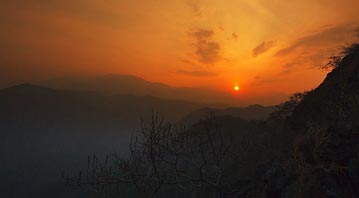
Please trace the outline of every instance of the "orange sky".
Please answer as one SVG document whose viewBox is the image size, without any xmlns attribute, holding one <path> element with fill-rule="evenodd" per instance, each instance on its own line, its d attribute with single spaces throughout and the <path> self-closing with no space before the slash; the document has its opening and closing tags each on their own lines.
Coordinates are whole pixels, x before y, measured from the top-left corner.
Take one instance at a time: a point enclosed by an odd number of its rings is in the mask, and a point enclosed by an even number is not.
<svg viewBox="0 0 359 198">
<path fill-rule="evenodd" d="M 174 86 L 209 87 L 214 89 L 230 91 L 235 83 L 241 86 L 240 94 L 250 97 L 266 97 L 275 103 L 292 92 L 312 89 L 324 79 L 326 73 L 316 68 L 326 63 L 326 58 L 334 53 L 338 47 L 350 42 L 353 38 L 353 27 L 359 23 L 359 0 L 190 0 L 34 0 L 30 1 L 16 0 L 1 0 L 0 5 L 0 84 L 12 82 L 38 80 L 71 75 L 102 75 L 111 73 L 132 74 L 151 81 L 163 82 Z"/>
</svg>

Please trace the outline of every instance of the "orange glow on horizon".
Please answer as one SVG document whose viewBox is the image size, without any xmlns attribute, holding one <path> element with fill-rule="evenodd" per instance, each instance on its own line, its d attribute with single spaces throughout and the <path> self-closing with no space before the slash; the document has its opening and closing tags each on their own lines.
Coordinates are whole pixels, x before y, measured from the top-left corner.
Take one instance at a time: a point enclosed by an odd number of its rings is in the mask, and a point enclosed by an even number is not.
<svg viewBox="0 0 359 198">
<path fill-rule="evenodd" d="M 335 49 L 352 41 L 354 28 L 359 24 L 358 0 L 348 0 L 344 3 L 340 0 L 322 0 L 318 1 L 304 0 L 285 1 L 249 0 L 190 0 L 154 1 L 140 0 L 136 1 L 124 0 L 98 1 L 94 0 L 64 1 L 54 1 L 27 1 L 20 4 L 16 1 L 7 1 L 0 3 L 1 26 L 0 43 L 6 47 L 0 49 L 0 58 L 1 62 L 0 73 L 5 74 L 0 79 L 0 87 L 16 82 L 35 82 L 65 76 L 101 76 L 109 74 L 126 74 L 136 76 L 151 82 L 159 82 L 175 87 L 185 87 L 200 88 L 222 92 L 242 104 L 246 103 L 277 104 L 294 92 L 309 90 L 319 85 L 327 73 L 317 68 L 326 63 L 328 57 L 335 54 Z"/>
</svg>

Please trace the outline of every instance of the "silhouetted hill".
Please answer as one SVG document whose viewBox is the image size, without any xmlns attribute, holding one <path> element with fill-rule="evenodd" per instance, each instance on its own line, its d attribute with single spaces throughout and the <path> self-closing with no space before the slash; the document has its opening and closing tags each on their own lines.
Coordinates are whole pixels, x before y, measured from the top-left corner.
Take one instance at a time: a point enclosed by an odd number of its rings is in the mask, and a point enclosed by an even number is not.
<svg viewBox="0 0 359 198">
<path fill-rule="evenodd" d="M 185 117 L 194 122 L 200 122 L 201 116 L 205 112 L 204 105 L 187 101 L 163 99 L 151 96 L 140 96 L 125 94 L 104 95 L 91 91 L 81 91 L 58 89 L 29 84 L 22 84 L 0 90 L 0 149 L 12 152 L 0 153 L 2 161 L 0 165 L 0 173 L 6 179 L 0 182 L 0 197 L 48 197 L 49 192 L 59 192 L 56 197 L 69 197 L 59 182 L 60 170 L 77 170 L 82 167 L 86 166 L 86 157 L 95 154 L 99 156 L 114 153 L 126 153 L 130 137 L 139 129 L 140 118 L 148 119 L 154 111 L 159 112 L 166 120 L 176 122 L 181 120 Z M 264 119 L 269 113 L 273 111 L 273 107 L 265 107 L 258 105 L 243 108 L 211 109 L 216 111 L 217 120 L 223 125 L 224 132 L 236 136 L 240 134 L 253 137 L 254 131 L 258 136 L 263 136 L 264 132 L 259 130 L 255 122 L 249 122 L 244 119 Z M 14 186 L 19 187 L 15 191 Z"/>
<path fill-rule="evenodd" d="M 282 161 L 280 164 L 273 164 L 271 169 L 267 172 L 272 174 L 271 178 L 266 179 L 268 188 L 266 190 L 280 196 L 291 197 L 359 197 L 359 151 L 358 147 L 359 143 L 359 47 L 354 45 L 354 48 L 342 59 L 337 67 L 333 71 L 329 73 L 324 81 L 319 87 L 308 93 L 294 110 L 291 115 L 286 121 L 280 136 L 285 137 L 293 136 L 285 140 L 293 146 L 293 149 L 289 155 L 294 157 Z"/>
<path fill-rule="evenodd" d="M 293 112 L 293 116 L 291 117 L 292 125 L 295 127 L 306 130 L 307 126 L 304 124 L 310 122 L 326 127 L 338 125 L 339 122 L 354 121 L 359 119 L 358 115 L 359 111 L 356 106 L 359 104 L 359 53 L 355 53 L 344 57 L 339 67 L 335 69 L 327 75 L 327 77 L 321 85 L 316 89 L 308 93 L 308 94 Z"/>
<path fill-rule="evenodd" d="M 49 191 L 52 197 L 70 197 L 60 182 L 60 174 L 62 170 L 72 170 L 76 171 L 80 168 L 86 166 L 86 157 L 95 154 L 99 156 L 114 153 L 126 153 L 130 138 L 139 128 L 140 118 L 147 119 L 155 111 L 165 116 L 168 120 L 177 121 L 190 112 L 203 106 L 199 104 L 182 101 L 167 100 L 149 96 L 117 95 L 105 96 L 91 92 L 83 92 L 53 89 L 29 84 L 23 84 L 0 90 L 0 174 L 2 178 L 0 182 L 0 197 L 12 197 L 23 198 L 32 197 L 49 197 Z"/>
<path fill-rule="evenodd" d="M 341 61 L 337 68 L 332 71 L 318 88 L 309 93 L 295 110 L 289 121 L 289 125 L 298 133 L 303 134 L 297 137 L 295 147 L 295 154 L 300 172 L 299 182 L 306 180 L 312 184 L 301 182 L 302 186 L 303 192 L 310 196 L 321 197 L 359 197 L 359 151 L 358 147 L 359 143 L 359 47 L 356 45 L 351 53 L 345 56 Z"/>
<path fill-rule="evenodd" d="M 107 76 L 93 77 L 72 77 L 52 79 L 47 81 L 37 82 L 36 84 L 58 89 L 76 90 L 83 91 L 94 91 L 106 95 L 126 94 L 139 96 L 150 95 L 162 98 L 178 100 L 183 100 L 210 105 L 225 104 L 234 105 L 244 101 L 238 101 L 229 94 L 224 92 L 219 92 L 211 90 L 197 88 L 175 87 L 170 86 L 162 83 L 150 82 L 138 77 L 127 75 L 105 75 Z"/>
<path fill-rule="evenodd" d="M 270 114 L 276 110 L 276 106 L 267 106 L 269 107 L 258 105 L 250 105 L 252 106 L 242 107 L 232 107 L 223 109 L 209 108 L 198 109 L 198 110 L 192 112 L 186 116 L 180 122 L 189 125 L 196 123 L 207 115 L 211 113 L 215 115 L 216 116 L 230 116 L 237 117 L 241 118 L 245 120 L 260 120 L 264 121 L 268 118 Z"/>
<path fill-rule="evenodd" d="M 29 84 L 24 84 L 0 90 L 0 106 L 2 110 L 0 113 L 0 118 L 9 122 L 16 122 L 20 121 L 29 122 L 40 122 L 44 123 L 55 122 L 90 123 L 103 121 L 107 122 L 116 122 L 125 126 L 129 126 L 135 122 L 137 123 L 140 117 L 148 115 L 153 111 L 157 111 L 170 120 L 176 121 L 180 119 L 189 112 L 201 107 L 202 105 L 194 103 L 182 101 L 167 100 L 149 96 L 120 95 L 104 96 L 90 92 L 82 92 L 62 90 L 57 90 Z"/>
</svg>

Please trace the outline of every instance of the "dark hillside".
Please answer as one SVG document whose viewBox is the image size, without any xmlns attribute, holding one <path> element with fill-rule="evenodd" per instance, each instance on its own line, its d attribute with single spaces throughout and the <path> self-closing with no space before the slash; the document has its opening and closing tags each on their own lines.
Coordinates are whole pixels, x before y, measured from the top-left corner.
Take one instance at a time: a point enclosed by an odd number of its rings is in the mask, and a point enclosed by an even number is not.
<svg viewBox="0 0 359 198">
<path fill-rule="evenodd" d="M 275 192 L 280 197 L 331 197 L 335 198 L 344 197 L 359 197 L 359 118 L 359 51 L 357 47 L 351 53 L 346 55 L 341 61 L 337 68 L 328 74 L 327 77 L 320 86 L 306 95 L 301 102 L 294 110 L 291 116 L 286 120 L 284 129 L 282 134 L 293 134 L 293 156 L 294 158 L 283 160 L 280 166 L 283 168 L 282 173 L 287 176 L 273 178 L 270 182 L 267 192 Z M 275 185 L 279 181 L 289 181 L 285 178 L 293 178 L 285 185 Z M 293 164 L 288 168 L 287 163 Z M 286 141 L 292 141 L 292 137 Z"/>
<path fill-rule="evenodd" d="M 293 112 L 293 115 L 290 119 L 290 124 L 294 129 L 304 131 L 307 129 L 307 123 L 317 124 L 323 127 L 327 127 L 340 124 L 344 124 L 346 122 L 358 121 L 359 117 L 358 118 L 359 92 L 359 53 L 357 52 L 344 57 L 339 67 L 335 69 L 327 75 L 327 77 L 319 87 L 308 94 Z"/>
</svg>

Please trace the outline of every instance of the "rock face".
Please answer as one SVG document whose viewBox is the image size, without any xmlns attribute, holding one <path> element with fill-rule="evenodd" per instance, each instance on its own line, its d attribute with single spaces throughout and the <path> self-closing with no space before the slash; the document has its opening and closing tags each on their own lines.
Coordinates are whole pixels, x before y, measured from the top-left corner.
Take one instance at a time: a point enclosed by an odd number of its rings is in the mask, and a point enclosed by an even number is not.
<svg viewBox="0 0 359 198">
<path fill-rule="evenodd" d="M 294 142 L 294 157 L 296 184 L 296 188 L 299 189 L 299 197 L 329 197 L 333 198 L 346 197 L 359 197 L 359 89 L 359 52 L 357 49 L 355 52 L 345 57 L 342 61 L 339 67 L 333 70 L 319 87 L 308 94 L 293 112 L 292 116 L 287 120 L 287 124 L 297 135 Z"/>
<path fill-rule="evenodd" d="M 264 175 L 262 175 L 262 189 L 263 197 L 290 198 L 305 198 L 309 197 L 318 198 L 340 198 L 344 197 L 352 198 L 359 197 L 359 45 L 356 44 L 352 51 L 342 59 L 340 65 L 327 75 L 323 83 L 317 88 L 307 93 L 300 103 L 296 106 L 291 115 L 284 121 L 283 128 L 274 132 L 280 134 L 275 138 L 282 137 L 284 138 L 278 142 L 289 146 L 289 150 L 285 151 L 284 147 L 279 146 L 279 152 L 284 153 L 278 162 L 272 162 Z"/>
<path fill-rule="evenodd" d="M 315 124 L 321 127 L 342 126 L 350 126 L 354 124 L 359 124 L 359 108 L 359 52 L 357 52 L 346 56 L 342 61 L 340 66 L 327 75 L 327 77 L 321 85 L 316 89 L 308 93 L 306 97 L 302 101 L 294 111 L 292 116 L 289 121 L 291 127 L 299 132 L 305 132 L 308 128 L 308 123 Z"/>
</svg>

